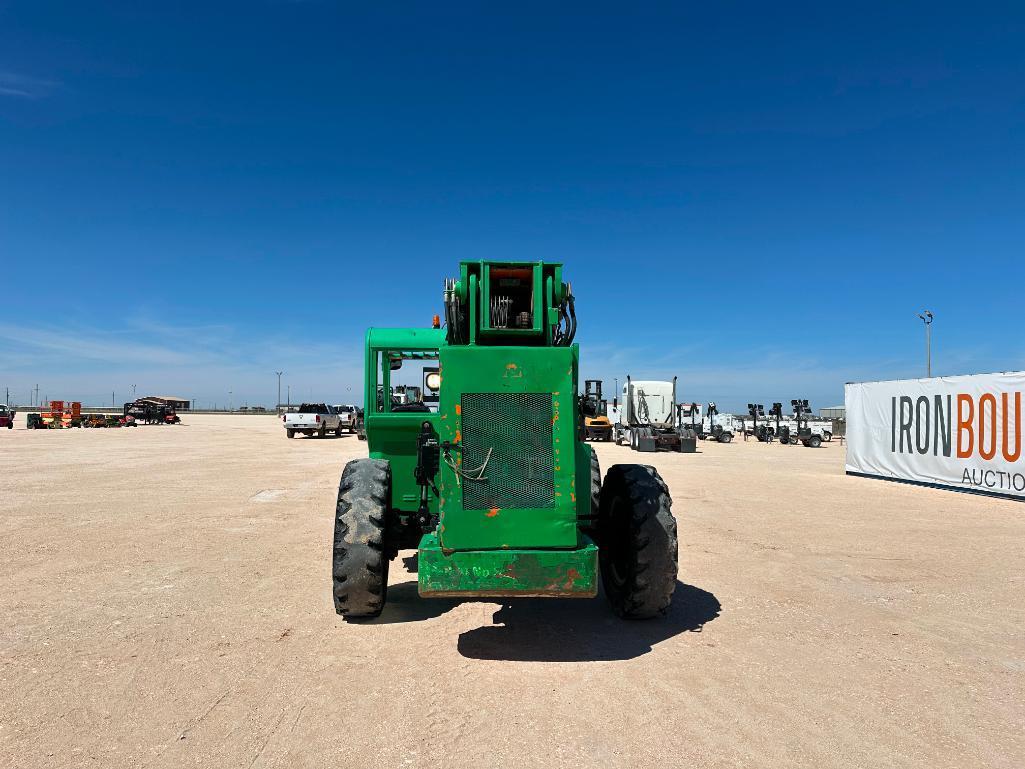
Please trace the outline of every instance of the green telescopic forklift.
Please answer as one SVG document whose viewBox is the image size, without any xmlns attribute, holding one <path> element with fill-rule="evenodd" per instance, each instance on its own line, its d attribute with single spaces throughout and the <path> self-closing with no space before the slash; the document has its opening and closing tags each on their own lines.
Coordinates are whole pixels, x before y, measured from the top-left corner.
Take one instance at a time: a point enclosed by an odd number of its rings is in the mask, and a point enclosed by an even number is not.
<svg viewBox="0 0 1025 769">
<path fill-rule="evenodd" d="M 336 611 L 348 619 L 376 617 L 386 605 L 389 562 L 403 549 L 418 549 L 418 593 L 425 598 L 596 597 L 599 577 L 613 610 L 623 618 L 646 618 L 666 614 L 676 585 L 678 543 L 669 490 L 653 466 L 614 464 L 602 479 L 596 454 L 585 441 L 584 417 L 593 416 L 593 402 L 578 395 L 579 346 L 573 343 L 577 322 L 571 286 L 562 282 L 562 266 L 551 262 L 461 262 L 459 276 L 444 283 L 444 328 L 436 315 L 433 328 L 371 329 L 366 334 L 364 424 L 370 457 L 348 461 L 341 476 L 336 507 L 333 552 L 333 594 Z M 392 374 L 406 365 L 421 374 L 426 402 L 398 404 L 376 393 L 393 391 Z"/>
</svg>

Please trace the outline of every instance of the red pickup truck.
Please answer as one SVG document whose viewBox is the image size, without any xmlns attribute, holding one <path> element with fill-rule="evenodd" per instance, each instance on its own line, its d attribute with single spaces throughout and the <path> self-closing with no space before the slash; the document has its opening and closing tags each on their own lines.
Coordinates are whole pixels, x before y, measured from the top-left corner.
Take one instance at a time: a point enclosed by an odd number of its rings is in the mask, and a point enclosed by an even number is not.
<svg viewBox="0 0 1025 769">
<path fill-rule="evenodd" d="M 8 429 L 13 429 L 15 416 L 16 412 L 5 404 L 0 404 L 0 428 L 6 427 Z"/>
</svg>

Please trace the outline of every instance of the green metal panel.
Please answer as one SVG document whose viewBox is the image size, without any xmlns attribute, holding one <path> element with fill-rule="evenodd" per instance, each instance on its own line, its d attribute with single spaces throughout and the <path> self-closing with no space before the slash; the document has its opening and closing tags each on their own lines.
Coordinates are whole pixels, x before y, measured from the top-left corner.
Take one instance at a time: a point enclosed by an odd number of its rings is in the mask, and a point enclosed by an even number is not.
<svg viewBox="0 0 1025 769">
<path fill-rule="evenodd" d="M 541 393 L 551 395 L 551 448 L 553 497 L 552 506 L 506 509 L 499 507 L 464 509 L 463 486 L 479 482 L 460 476 L 444 463 L 441 470 L 440 541 L 447 550 L 466 550 L 530 548 L 574 548 L 578 546 L 577 514 L 578 504 L 576 465 L 578 436 L 576 390 L 578 347 L 503 347 L 457 346 L 442 348 L 440 362 L 442 380 L 438 429 L 440 439 L 453 445 L 451 460 L 465 472 L 474 468 L 461 463 L 466 415 L 463 411 L 464 395 L 471 394 Z M 520 469 L 511 466 L 515 460 L 507 457 L 508 466 L 489 465 L 482 474 L 497 477 Z"/>
<path fill-rule="evenodd" d="M 392 484 L 391 507 L 404 512 L 414 512 L 419 506 L 420 488 L 415 481 L 414 473 L 417 455 L 417 437 L 424 421 L 430 421 L 437 431 L 439 414 L 423 413 L 391 413 L 390 408 L 390 397 L 385 397 L 383 412 L 377 410 L 377 385 L 383 384 L 385 394 L 390 392 L 390 370 L 388 366 L 381 367 L 379 357 L 390 352 L 434 352 L 445 344 L 445 331 L 438 329 L 386 329 L 372 328 L 367 333 L 366 342 L 364 416 L 370 457 L 390 460 Z M 429 507 L 432 513 L 437 513 L 437 500 L 431 494 Z"/>
<path fill-rule="evenodd" d="M 597 592 L 597 547 L 585 537 L 580 547 L 572 550 L 501 550 L 448 552 L 442 548 L 434 534 L 427 534 L 421 540 L 418 553 L 418 578 L 420 595 L 427 597 L 530 597 L 594 597 Z"/>
</svg>

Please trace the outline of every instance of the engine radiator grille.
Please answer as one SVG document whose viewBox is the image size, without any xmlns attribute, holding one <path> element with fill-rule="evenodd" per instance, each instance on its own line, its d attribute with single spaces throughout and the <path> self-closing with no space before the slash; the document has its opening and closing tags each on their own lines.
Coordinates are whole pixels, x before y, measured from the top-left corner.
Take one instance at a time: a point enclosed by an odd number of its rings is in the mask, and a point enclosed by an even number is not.
<svg viewBox="0 0 1025 769">
<path fill-rule="evenodd" d="M 491 453 L 482 481 L 462 479 L 463 508 L 468 510 L 497 509 L 554 508 L 553 406 L 551 393 L 463 393 L 461 398 L 463 470 L 470 471 L 482 465 Z"/>
</svg>

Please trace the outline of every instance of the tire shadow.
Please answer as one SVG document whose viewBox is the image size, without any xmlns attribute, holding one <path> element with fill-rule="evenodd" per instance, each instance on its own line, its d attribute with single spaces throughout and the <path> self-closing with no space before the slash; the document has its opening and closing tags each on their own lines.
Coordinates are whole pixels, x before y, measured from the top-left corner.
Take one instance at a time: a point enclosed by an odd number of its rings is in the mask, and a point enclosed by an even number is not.
<svg viewBox="0 0 1025 769">
<path fill-rule="evenodd" d="M 461 633 L 456 647 L 464 657 L 483 660 L 557 662 L 607 661 L 634 659 L 651 651 L 654 645 L 685 632 L 701 632 L 705 624 L 717 618 L 721 610 L 721 603 L 712 593 L 678 581 L 667 617 L 636 621 L 624 620 L 615 616 L 602 595 L 593 600 L 567 599 L 522 599 L 504 603 L 493 618 L 498 625 L 477 628 Z"/>
<path fill-rule="evenodd" d="M 367 624 L 392 624 L 423 621 L 440 616 L 461 603 L 459 599 L 421 598 L 418 592 L 418 580 L 413 580 L 396 584 L 389 584 L 387 598 L 384 609 L 379 617 L 363 621 Z"/>
</svg>

